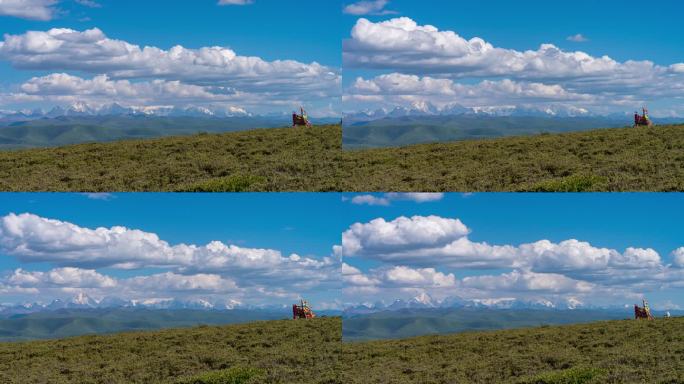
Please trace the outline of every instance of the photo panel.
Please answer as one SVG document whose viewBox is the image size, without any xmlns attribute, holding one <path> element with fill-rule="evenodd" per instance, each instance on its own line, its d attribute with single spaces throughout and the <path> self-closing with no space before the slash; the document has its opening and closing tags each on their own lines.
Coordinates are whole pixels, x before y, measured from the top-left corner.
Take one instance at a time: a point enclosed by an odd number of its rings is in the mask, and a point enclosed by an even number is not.
<svg viewBox="0 0 684 384">
<path fill-rule="evenodd" d="M 357 195 L 351 198 L 357 217 L 342 234 L 342 244 L 336 249 L 343 259 L 343 337 L 345 341 L 364 341 L 376 339 L 402 339 L 422 335 L 445 334 L 629 319 L 635 318 L 635 306 L 650 308 L 649 315 L 659 318 L 682 315 L 684 251 L 678 223 L 684 202 L 684 196 L 655 194 L 417 194 L 410 198 L 401 194 L 379 194 Z"/>
<path fill-rule="evenodd" d="M 681 13 L 681 4 L 660 1 L 648 11 L 648 18 L 660 20 L 647 30 L 633 27 L 635 12 L 641 5 L 635 1 L 598 3 L 590 0 L 544 4 L 532 1 L 513 2 L 502 0 L 467 2 L 395 0 L 351 3 L 344 9 L 343 78 L 344 148 L 392 147 L 414 144 L 548 133 L 557 133 L 626 126 L 681 123 L 684 114 L 680 100 L 684 65 L 678 37 L 684 34 L 681 27 L 672 27 L 674 15 Z"/>
</svg>

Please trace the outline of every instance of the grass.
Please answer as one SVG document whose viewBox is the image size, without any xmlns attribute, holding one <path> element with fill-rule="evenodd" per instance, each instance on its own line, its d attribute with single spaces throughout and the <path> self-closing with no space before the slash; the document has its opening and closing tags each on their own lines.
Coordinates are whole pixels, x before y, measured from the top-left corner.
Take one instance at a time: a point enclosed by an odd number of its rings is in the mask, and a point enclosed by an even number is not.
<svg viewBox="0 0 684 384">
<path fill-rule="evenodd" d="M 283 320 L 224 326 L 203 326 L 185 329 L 170 329 L 161 331 L 125 333 L 105 336 L 84 336 L 57 340 L 16 343 L 0 343 L 0 383 L 175 383 L 196 384 L 281 383 L 337 383 L 339 374 L 335 369 L 341 345 L 341 318 L 320 318 L 303 321 Z"/>
<path fill-rule="evenodd" d="M 505 191 L 583 192 L 588 191 L 684 191 L 684 126 L 660 126 L 653 128 L 631 128 L 603 129 L 580 132 L 415 145 L 407 147 L 342 151 L 341 146 L 341 126 L 333 125 L 311 129 L 299 128 L 267 129 L 220 134 L 210 134 L 98 144 L 85 144 L 55 148 L 0 152 L 0 191 L 208 191 Z"/>
<path fill-rule="evenodd" d="M 524 384 L 635 383 L 684 383 L 684 318 L 659 319 L 655 321 L 618 320 L 577 325 L 555 326 L 483 332 L 469 332 L 443 336 L 426 336 L 399 340 L 341 343 L 341 318 L 321 318 L 303 321 L 284 320 L 225 326 L 202 326 L 194 328 L 80 337 L 59 340 L 16 343 L 0 343 L 0 383 L 177 383 L 190 384 L 289 383 L 349 384 L 358 383 L 517 383 Z"/>
<path fill-rule="evenodd" d="M 239 384 L 256 383 L 263 378 L 264 371 L 259 369 L 238 367 L 231 368 L 217 371 L 212 371 L 196 375 L 189 378 L 184 378 L 178 381 L 178 384 Z"/>
<path fill-rule="evenodd" d="M 153 139 L 121 141 L 110 143 L 82 144 L 62 147 L 0 152 L 0 190 L 25 191 L 237 191 L 327 191 L 340 189 L 340 183 L 335 173 L 340 156 L 341 130 L 339 126 L 320 126 L 313 129 L 299 128 L 261 129 L 220 134 L 204 134 Z"/>
<path fill-rule="evenodd" d="M 345 190 L 358 191 L 546 191 L 684 191 L 684 126 L 659 126 L 651 129 L 617 128 L 558 134 L 550 134 L 434 144 L 424 144 L 405 147 L 368 150 L 354 150 L 347 154 L 342 169 Z"/>
<path fill-rule="evenodd" d="M 620 383 L 684 383 L 684 317 L 650 321 L 619 320 L 577 325 L 555 326 L 509 330 L 463 333 L 445 336 L 423 336 L 409 339 L 345 343 L 341 359 L 342 383 L 516 383 L 539 384 Z"/>
</svg>

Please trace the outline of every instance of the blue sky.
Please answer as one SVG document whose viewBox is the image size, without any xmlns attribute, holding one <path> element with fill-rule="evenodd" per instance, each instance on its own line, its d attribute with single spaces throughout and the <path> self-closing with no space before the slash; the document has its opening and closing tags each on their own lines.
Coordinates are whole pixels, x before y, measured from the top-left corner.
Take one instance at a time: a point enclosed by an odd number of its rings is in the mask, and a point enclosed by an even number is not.
<svg viewBox="0 0 684 384">
<path fill-rule="evenodd" d="M 682 194 L 447 194 L 441 199 L 420 204 L 407 200 L 388 200 L 386 205 L 352 204 L 350 213 L 358 223 L 368 224 L 377 218 L 383 218 L 388 225 L 368 225 L 349 236 L 345 263 L 359 270 L 363 276 L 376 280 L 377 285 L 372 287 L 352 270 L 347 273 L 356 276 L 358 285 L 350 284 L 349 275 L 345 285 L 347 301 L 354 302 L 384 300 L 389 302 L 397 298 L 408 299 L 424 291 L 438 299 L 452 296 L 478 299 L 511 297 L 527 300 L 547 300 L 563 303 L 572 296 L 589 305 L 604 305 L 629 303 L 636 297 L 644 294 L 659 307 L 684 307 L 681 282 L 684 270 L 671 265 L 675 263 L 673 251 L 683 246 L 680 214 L 684 209 L 684 200 Z M 572 239 L 588 243 L 587 247 L 569 242 L 565 247 L 547 247 L 549 252 L 555 252 L 553 262 L 547 257 L 515 249 L 508 250 L 513 262 L 502 255 L 492 258 L 478 268 L 466 265 L 472 253 L 463 245 L 444 252 L 434 251 L 461 237 L 457 233 L 448 240 L 433 239 L 419 245 L 414 237 L 411 241 L 412 228 L 423 228 L 415 232 L 425 234 L 428 228 L 413 220 L 403 223 L 403 235 L 388 235 L 392 223 L 399 217 L 433 217 L 459 220 L 470 230 L 466 237 L 470 243 L 517 247 L 545 240 L 557 245 Z M 629 262 L 634 265 L 608 268 L 586 260 L 603 248 L 617 252 L 611 256 L 617 260 L 625 256 L 630 248 L 655 251 L 660 259 L 657 267 L 653 262 L 649 251 Z M 439 286 L 433 272 L 423 282 L 401 281 L 397 272 L 392 280 L 388 270 L 400 266 L 415 270 L 432 268 L 438 273 L 455 275 L 455 286 Z M 639 279 L 659 274 L 663 273 L 663 280 L 638 286 L 633 282 L 615 281 L 616 276 L 634 276 Z M 542 290 L 531 289 L 534 283 L 543 285 L 545 276 L 563 286 Z M 390 244 L 403 236 L 406 242 L 399 251 Z M 352 250 L 355 240 L 360 240 L 369 250 Z M 465 282 L 464 277 L 491 276 L 487 281 L 472 280 Z M 367 240 L 382 238 L 385 243 L 372 245 Z M 481 259 L 494 255 L 495 251 L 488 248 Z M 515 281 L 510 273 L 514 271 L 521 272 Z M 589 292 L 583 292 L 587 283 L 593 284 Z M 672 267 L 663 272 L 662 267 L 667 265 Z M 381 200 L 383 195 L 371 195 Z M 530 261 L 520 262 L 526 256 Z"/>
<path fill-rule="evenodd" d="M 177 44 L 189 49 L 218 46 L 231 49 L 239 56 L 258 57 L 268 64 L 280 60 L 294 60 L 305 66 L 315 62 L 338 75 L 341 62 L 340 43 L 342 35 L 339 1 L 296 1 L 260 0 L 244 5 L 219 5 L 216 0 L 203 0 L 190 3 L 177 1 L 164 2 L 121 0 L 97 0 L 96 7 L 85 6 L 76 1 L 62 0 L 48 7 L 49 0 L 23 0 L 39 10 L 41 4 L 51 15 L 35 21 L 36 16 L 14 14 L 0 5 L 0 33 L 20 36 L 29 31 L 47 31 L 53 28 L 67 28 L 82 32 L 97 27 L 107 38 L 121 40 L 135 45 L 157 47 L 166 51 Z M 255 77 L 246 66 L 241 71 L 232 71 L 228 65 L 222 69 L 217 67 L 217 80 L 208 81 L 214 85 L 221 85 L 256 95 L 254 101 L 202 98 L 187 100 L 185 104 L 206 105 L 229 105 L 256 112 L 282 112 L 283 104 L 311 103 L 312 112 L 322 113 L 339 100 L 339 92 L 334 79 L 310 71 L 326 72 L 318 68 L 285 68 L 279 73 L 272 67 Z M 133 78 L 114 73 L 116 65 L 94 67 L 75 63 L 68 65 L 48 58 L 41 69 L 25 68 L 13 52 L 0 53 L 0 74 L 5 92 L 18 93 L 20 85 L 35 76 L 46 76 L 52 73 L 66 73 L 86 79 L 106 73 L 111 80 L 151 81 L 159 78 L 151 75 Z M 71 93 L 65 92 L 59 100 L 55 94 L 44 100 L 29 102 L 8 98 L 0 108 L 35 107 L 83 100 L 95 104 L 101 100 L 91 93 L 75 92 L 72 88 Z M 162 78 L 169 81 L 177 80 L 190 85 L 206 85 L 207 81 L 190 78 L 178 68 Z M 253 82 L 266 80 L 272 75 L 278 87 L 265 89 L 251 87 L 248 82 L 237 83 L 232 79 L 247 79 Z M 169 103 L 161 94 L 154 97 L 139 97 L 148 105 Z M 308 72 L 306 83 L 296 80 L 304 72 Z M 126 103 L 126 97 L 112 97 L 119 102 Z M 95 49 L 91 41 L 85 49 Z M 45 95 L 50 93 L 46 90 L 35 94 Z M 258 104 L 260 96 L 264 106 Z M 285 112 L 293 108 L 288 105 Z"/>
<path fill-rule="evenodd" d="M 409 0 L 391 0 L 382 2 L 384 6 L 381 11 L 347 13 L 344 17 L 344 29 L 351 32 L 360 17 L 377 23 L 400 17 L 408 17 L 420 26 L 432 25 L 441 31 L 452 31 L 467 40 L 478 36 L 495 47 L 519 51 L 537 50 L 541 44 L 552 44 L 565 52 L 583 51 L 596 59 L 606 55 L 619 63 L 648 60 L 663 68 L 684 62 L 684 52 L 680 49 L 684 41 L 684 27 L 678 20 L 678 15 L 684 13 L 684 4 L 676 1 L 656 1 L 648 3 L 633 1 L 594 1 L 590 0 L 549 2 L 492 0 L 488 1 L 459 1 L 447 2 L 432 0 L 417 2 Z M 362 62 L 351 58 L 344 63 L 345 75 L 344 80 L 345 94 L 351 95 L 360 90 L 350 88 L 359 76 L 369 80 L 380 74 L 407 73 L 440 78 L 449 78 L 465 84 L 472 84 L 484 80 L 499 80 L 505 78 L 517 81 L 537 81 L 547 85 L 557 84 L 578 94 L 599 95 L 606 81 L 581 84 L 572 80 L 575 74 L 553 79 L 546 78 L 541 74 L 503 72 L 501 76 L 485 76 L 469 77 L 465 68 L 456 66 L 441 72 L 430 72 L 418 59 L 431 56 L 427 51 L 409 56 L 407 51 L 389 49 L 384 51 L 384 55 L 396 55 L 396 62 L 403 61 L 404 66 L 393 66 L 387 57 L 383 64 L 373 58 L 372 48 L 356 50 L 357 57 L 364 53 L 368 60 Z M 643 84 L 636 88 L 622 86 L 611 90 L 637 104 L 642 101 L 652 107 L 654 114 L 667 115 L 675 112 L 681 116 L 681 89 L 668 92 L 648 88 L 664 87 L 659 83 L 667 83 L 662 74 L 650 79 L 650 70 L 644 69 L 632 72 L 643 77 Z M 619 108 L 600 108 L 602 103 L 576 97 L 568 97 L 562 100 L 563 104 L 588 109 L 596 113 L 616 112 Z M 494 105 L 503 103 L 507 95 L 488 95 L 489 99 L 461 100 L 462 104 Z M 517 103 L 540 104 L 561 103 L 558 99 L 521 98 Z M 363 109 L 361 102 L 346 101 L 345 110 Z M 434 94 L 427 99 L 423 88 L 423 99 L 439 105 L 445 102 Z M 398 98 L 386 97 L 387 104 L 396 103 Z M 440 61 L 437 50 L 433 50 L 433 59 Z M 587 79 L 594 71 L 586 70 L 583 76 Z M 675 81 L 682 82 L 681 75 L 677 75 Z M 637 108 L 620 105 L 627 110 Z M 507 96 L 513 104 L 513 94 Z M 679 100 L 671 100 L 673 95 L 678 96 Z M 379 35 L 390 35 L 387 30 Z M 578 34 L 582 38 L 570 39 Z"/>
<path fill-rule="evenodd" d="M 262 248 L 279 251 L 284 259 L 294 253 L 303 258 L 320 261 L 331 255 L 333 245 L 339 242 L 339 236 L 345 225 L 339 214 L 330 215 L 330 210 L 343 210 L 338 196 L 323 194 L 241 194 L 157 194 L 153 193 L 102 195 L 60 194 L 20 194 L 0 193 L 0 214 L 3 219 L 2 249 L 0 255 L 0 274 L 11 274 L 18 268 L 32 272 L 48 272 L 56 268 L 77 268 L 88 270 L 93 268 L 82 263 L 87 256 L 125 258 L 127 252 L 121 248 L 112 255 L 107 252 L 104 245 L 80 248 L 79 244 L 93 238 L 93 234 L 78 233 L 74 230 L 48 237 L 59 225 L 39 226 L 43 219 L 53 219 L 72 224 L 82 229 L 109 228 L 120 226 L 156 235 L 172 247 L 182 243 L 201 247 L 215 240 L 250 251 L 258 250 L 251 256 L 236 256 L 231 267 L 226 268 L 216 265 L 205 270 L 183 271 L 177 266 L 152 266 L 156 260 L 148 260 L 138 267 L 127 269 L 109 265 L 102 265 L 93 269 L 102 275 L 117 279 L 122 288 L 126 278 L 172 272 L 185 275 L 216 274 L 237 283 L 238 290 L 196 291 L 156 292 L 148 297 L 165 297 L 221 299 L 231 297 L 246 304 L 283 303 L 303 295 L 320 306 L 333 304 L 339 295 L 337 283 L 325 279 L 339 280 L 339 267 L 336 262 L 329 265 L 311 267 L 281 259 L 274 261 L 256 252 Z M 3 300 L 34 300 L 49 301 L 56 297 L 67 298 L 74 294 L 73 287 L 45 283 L 37 296 L 17 292 L 3 294 Z M 130 237 L 117 242 L 111 238 L 106 245 L 113 249 L 121 246 L 120 242 L 134 244 L 130 256 L 136 259 L 163 247 L 157 243 L 148 251 L 143 241 Z M 296 287 L 291 284 L 288 275 L 293 267 L 303 274 L 312 273 L 311 285 Z M 105 286 L 83 287 L 86 293 L 94 297 L 115 296 L 124 291 Z M 34 261 L 27 251 L 18 251 L 13 240 L 45 251 L 44 261 Z M 7 216 L 11 214 L 31 213 L 34 217 L 15 218 L 14 223 L 23 223 L 25 229 L 10 236 Z M 69 243 L 77 255 L 73 260 L 60 246 Z M 270 297 L 255 290 L 259 287 L 285 295 Z M 131 291 L 126 298 L 146 298 L 145 293 Z M 41 239 L 31 238 L 30 231 L 44 234 Z M 216 257 L 229 256 L 235 252 L 219 252 Z M 234 265 L 245 264 L 242 270 Z M 284 276 L 269 276 L 272 272 Z"/>
</svg>

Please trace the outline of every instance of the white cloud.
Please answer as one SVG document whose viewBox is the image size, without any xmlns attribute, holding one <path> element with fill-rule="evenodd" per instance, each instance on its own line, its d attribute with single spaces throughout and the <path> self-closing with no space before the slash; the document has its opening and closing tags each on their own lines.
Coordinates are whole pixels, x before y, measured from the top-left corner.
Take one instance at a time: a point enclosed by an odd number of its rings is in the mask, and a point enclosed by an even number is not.
<svg viewBox="0 0 684 384">
<path fill-rule="evenodd" d="M 469 276 L 462 279 L 462 286 L 468 288 L 474 288 L 486 291 L 496 291 L 510 294 L 515 291 L 529 292 L 564 293 L 589 293 L 594 288 L 594 284 L 569 278 L 561 274 L 551 273 L 535 273 L 527 271 L 521 271 L 515 270 L 511 272 L 498 275 Z"/>
<path fill-rule="evenodd" d="M 475 84 L 462 84 L 449 79 L 394 73 L 375 76 L 377 77 L 370 79 L 357 78 L 344 92 L 345 100 L 364 102 L 366 97 L 373 96 L 381 96 L 379 100 L 384 102 L 385 106 L 414 106 L 421 103 L 428 103 L 441 108 L 457 105 L 472 107 L 487 105 L 509 105 L 513 103 L 556 103 L 589 105 L 607 101 L 595 95 L 571 92 L 556 84 L 549 85 L 541 83 L 524 81 L 518 82 L 506 79 L 496 81 L 484 80 Z"/>
<path fill-rule="evenodd" d="M 339 263 L 328 257 L 318 259 L 292 254 L 286 257 L 279 251 L 271 249 L 245 248 L 213 241 L 205 245 L 183 244 L 171 245 L 153 233 L 119 226 L 93 229 L 81 227 L 67 222 L 43 218 L 32 214 L 11 214 L 0 218 L 0 251 L 23 262 L 47 262 L 66 267 L 91 268 L 109 267 L 119 269 L 164 268 L 184 275 L 193 274 L 217 274 L 230 277 L 244 286 L 268 284 L 302 288 L 333 286 L 339 283 Z"/>
<path fill-rule="evenodd" d="M 403 216 L 389 222 L 382 218 L 378 218 L 366 223 L 355 223 L 342 234 L 342 246 L 339 250 L 343 256 L 372 255 L 378 253 L 382 254 L 392 251 L 403 251 L 431 247 L 442 246 L 467 235 L 469 230 L 460 220 L 444 218 L 436 216 L 415 216 L 408 218 Z"/>
<path fill-rule="evenodd" d="M 108 201 L 114 199 L 116 196 L 114 194 L 108 193 L 84 193 L 84 197 L 85 196 L 89 199 L 93 200 L 97 200 Z"/>
<path fill-rule="evenodd" d="M 229 48 L 215 46 L 190 49 L 177 45 L 167 50 L 151 46 L 142 47 L 120 40 L 112 39 L 96 28 L 83 31 L 61 28 L 56 28 L 46 31 L 30 31 L 20 35 L 6 34 L 4 41 L 0 43 L 0 57 L 20 69 L 75 70 L 98 74 L 105 74 L 113 78 L 152 78 L 183 81 L 187 83 L 216 84 L 248 87 L 252 90 L 274 91 L 280 88 L 334 92 L 339 82 L 338 70 L 315 63 L 306 64 L 291 60 L 279 60 L 268 62 L 256 57 L 239 56 Z"/>
<path fill-rule="evenodd" d="M 396 13 L 395 11 L 392 11 L 385 9 L 390 0 L 365 0 L 363 1 L 359 1 L 346 5 L 343 10 L 344 13 L 354 15 L 384 15 Z"/>
<path fill-rule="evenodd" d="M 388 206 L 390 203 L 389 199 L 385 197 L 377 197 L 373 195 L 368 194 L 366 195 L 357 195 L 352 198 L 351 201 L 352 204 L 363 205 L 369 205 L 373 206 L 377 205 L 384 206 Z"/>
<path fill-rule="evenodd" d="M 76 2 L 77 3 L 83 6 L 91 8 L 100 8 L 103 6 L 97 2 L 93 0 L 75 0 Z"/>
<path fill-rule="evenodd" d="M 522 51 L 494 46 L 478 36 L 467 40 L 453 31 L 442 30 L 430 25 L 419 25 L 410 18 L 403 17 L 375 23 L 361 17 L 352 29 L 350 38 L 343 42 L 343 59 L 345 68 L 361 68 L 396 72 L 369 79 L 360 78 L 344 92 L 343 100 L 347 111 L 422 103 L 430 103 L 442 106 L 458 103 L 473 107 L 505 106 L 513 104 L 546 106 L 562 103 L 578 108 L 592 107 L 596 113 L 624 111 L 626 105 L 640 105 L 644 103 L 669 103 L 672 97 L 681 97 L 684 93 L 684 70 L 680 63 L 664 66 L 645 60 L 629 60 L 619 62 L 607 56 L 593 56 L 581 51 L 565 51 L 552 44 L 542 44 L 538 49 Z M 453 79 L 465 79 L 464 83 L 455 83 Z M 485 80 L 476 85 L 474 79 Z"/>
<path fill-rule="evenodd" d="M 667 265 L 656 250 L 651 248 L 628 247 L 622 252 L 612 248 L 600 247 L 585 241 L 570 239 L 556 242 L 545 239 L 521 244 L 494 244 L 469 240 L 470 230 L 458 219 L 446 222 L 435 216 L 415 216 L 410 218 L 403 217 L 390 221 L 380 218 L 364 223 L 356 223 L 343 233 L 342 244 L 335 247 L 335 253 L 344 257 L 343 274 L 345 300 L 356 303 L 401 299 L 406 300 L 416 295 L 426 294 L 439 300 L 452 299 L 470 299 L 488 303 L 518 300 L 528 301 L 541 305 L 555 305 L 574 307 L 579 302 L 601 305 L 640 298 L 651 292 L 675 290 L 684 286 L 684 247 L 672 251 L 672 265 Z M 454 273 L 466 274 L 457 280 Z M 479 271 L 493 271 L 484 275 Z"/>
<path fill-rule="evenodd" d="M 386 284 L 393 286 L 423 288 L 444 288 L 456 286 L 456 278 L 452 273 L 446 274 L 437 271 L 433 268 L 412 268 L 404 266 L 395 266 L 385 270 L 379 271 L 379 273 Z"/>
<path fill-rule="evenodd" d="M 5 279 L 6 284 L 27 288 L 65 287 L 72 288 L 114 288 L 117 284 L 116 280 L 108 276 L 103 275 L 93 270 L 89 270 L 67 267 L 65 268 L 58 268 L 45 272 L 32 272 L 18 269 Z"/>
<path fill-rule="evenodd" d="M 399 193 L 394 192 L 390 193 L 386 193 L 380 196 L 368 194 L 362 195 L 356 195 L 350 200 L 352 204 L 378 206 L 389 206 L 392 201 L 412 201 L 417 203 L 432 202 L 442 200 L 445 194 L 441 193 Z"/>
<path fill-rule="evenodd" d="M 415 192 L 403 193 L 392 192 L 386 194 L 387 198 L 394 200 L 405 200 L 412 201 L 418 203 L 431 202 L 438 201 L 443 199 L 444 193 Z"/>
<path fill-rule="evenodd" d="M 345 286 L 360 287 L 370 287 L 378 285 L 381 282 L 364 274 L 357 268 L 351 266 L 345 263 L 342 263 L 342 276 L 343 282 Z"/>
<path fill-rule="evenodd" d="M 580 33 L 581 34 L 577 34 L 569 36 L 568 36 L 566 40 L 573 42 L 579 42 L 577 43 L 586 42 L 590 40 L 584 36 L 584 35 Z"/>
<path fill-rule="evenodd" d="M 125 288 L 137 292 L 151 292 L 168 294 L 178 292 L 195 292 L 224 293 L 237 291 L 238 287 L 234 281 L 222 277 L 216 274 L 207 274 L 181 275 L 170 272 L 145 276 L 138 276 L 126 279 L 122 282 Z"/>
<path fill-rule="evenodd" d="M 456 77 L 479 76 L 508 76 L 527 79 L 557 79 L 582 77 L 583 82 L 587 77 L 602 76 L 642 76 L 657 69 L 652 62 L 645 61 L 641 62 L 631 61 L 620 63 L 606 56 L 596 58 L 582 52 L 565 52 L 551 44 L 542 44 L 538 50 L 519 51 L 495 47 L 481 38 L 477 37 L 467 40 L 452 31 L 441 31 L 430 25 L 421 26 L 407 16 L 377 23 L 361 18 L 352 29 L 351 36 L 344 44 L 344 64 L 353 67 L 386 68 L 413 70 L 419 70 L 424 73 L 437 73 L 448 74 Z"/>
<path fill-rule="evenodd" d="M 673 261 L 673 265 L 680 268 L 684 268 L 684 247 L 680 247 L 672 252 Z"/>
<path fill-rule="evenodd" d="M 246 5 L 253 4 L 255 0 L 219 0 L 217 5 Z"/>
<path fill-rule="evenodd" d="M 12 16 L 25 19 L 45 21 L 51 20 L 54 16 L 56 11 L 53 7 L 57 2 L 57 0 L 0 0 L 0 16 Z"/>
<path fill-rule="evenodd" d="M 292 105 L 313 104 L 311 110 L 337 104 L 341 90 L 341 78 L 339 69 L 325 66 L 315 62 L 307 64 L 292 60 L 267 61 L 255 56 L 241 56 L 229 48 L 214 46 L 191 49 L 176 45 L 167 50 L 152 46 L 141 46 L 110 38 L 97 28 L 81 31 L 64 28 L 54 28 L 47 31 L 30 31 L 18 35 L 6 34 L 0 44 L 0 59 L 5 60 L 18 69 L 60 71 L 76 71 L 93 74 L 93 78 L 87 79 L 64 73 L 56 73 L 32 79 L 20 86 L 21 93 L 3 95 L 3 104 L 45 100 L 66 102 L 80 100 L 101 103 L 113 99 L 125 104 L 140 103 L 155 105 L 166 103 L 173 105 L 190 102 L 217 103 L 239 102 L 238 107 L 251 106 L 271 111 L 289 109 Z"/>
<path fill-rule="evenodd" d="M 380 288 L 384 289 L 393 288 L 431 288 L 435 289 L 452 288 L 458 284 L 455 275 L 451 273 L 442 273 L 433 268 L 413 268 L 405 266 L 396 266 L 379 268 L 371 270 L 367 275 L 357 268 L 343 262 L 342 269 L 343 281 L 346 288 Z"/>
</svg>

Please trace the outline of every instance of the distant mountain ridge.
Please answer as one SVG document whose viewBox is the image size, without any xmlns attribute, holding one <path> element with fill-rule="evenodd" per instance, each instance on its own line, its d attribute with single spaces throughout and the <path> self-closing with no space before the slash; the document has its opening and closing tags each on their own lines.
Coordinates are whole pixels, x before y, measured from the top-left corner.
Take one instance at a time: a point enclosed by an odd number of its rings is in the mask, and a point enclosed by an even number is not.
<svg viewBox="0 0 684 384">
<path fill-rule="evenodd" d="M 83 112 L 44 114 L 40 112 L 36 115 L 4 115 L 0 114 L 0 149 L 17 149 L 41 147 L 50 147 L 92 142 L 107 142 L 121 140 L 155 138 L 169 136 L 189 135 L 203 132 L 210 133 L 220 133 L 265 128 L 287 127 L 291 125 L 291 116 L 287 114 L 258 116 L 254 115 L 208 114 L 201 111 L 193 114 L 186 110 L 178 113 L 158 114 L 132 113 L 106 113 L 101 109 L 97 114 L 90 112 Z M 339 123 L 339 118 L 320 118 L 311 117 L 314 126 Z"/>
<path fill-rule="evenodd" d="M 599 118 L 609 120 L 623 120 L 632 118 L 632 112 L 601 114 L 592 112 L 584 108 L 560 105 L 546 106 L 506 105 L 496 106 L 466 107 L 459 104 L 454 104 L 438 107 L 428 102 L 415 102 L 409 106 L 397 106 L 393 108 L 381 108 L 373 110 L 366 110 L 344 113 L 345 123 L 350 125 L 388 118 L 442 116 L 465 116 L 496 117 L 538 117 L 561 118 Z M 670 123 L 674 121 L 684 121 L 684 117 L 650 116 L 655 119 L 660 120 L 664 123 Z"/>
<path fill-rule="evenodd" d="M 0 122 L 6 122 L 27 121 L 44 118 L 69 117 L 100 116 L 117 116 L 130 115 L 141 116 L 174 117 L 182 116 L 191 117 L 253 117 L 255 115 L 241 108 L 233 107 L 211 107 L 189 106 L 182 107 L 176 106 L 123 106 L 118 103 L 114 103 L 97 106 L 93 106 L 83 102 L 76 102 L 66 106 L 56 106 L 47 111 L 41 110 L 0 111 Z M 288 114 L 281 114 L 284 116 Z"/>
<path fill-rule="evenodd" d="M 420 102 L 407 107 L 396 107 L 392 109 L 381 109 L 348 113 L 344 117 L 343 144 L 347 149 L 404 146 L 417 144 L 539 134 L 544 133 L 560 133 L 601 128 L 612 128 L 630 126 L 634 123 L 631 112 L 602 115 L 591 112 L 585 109 L 569 106 L 532 107 L 518 106 L 464 107 L 456 104 L 439 108 L 431 104 Z M 684 117 L 652 117 L 657 126 L 684 122 Z"/>
<path fill-rule="evenodd" d="M 114 308 L 178 310 L 182 309 L 227 311 L 234 310 L 251 310 L 286 311 L 291 307 L 287 304 L 277 305 L 248 305 L 236 300 L 226 299 L 215 301 L 199 298 L 183 300 L 172 298 L 164 298 L 135 300 L 125 300 L 115 297 L 107 297 L 97 300 L 84 293 L 80 293 L 67 300 L 56 299 L 48 303 L 35 302 L 20 304 L 0 304 L 0 317 L 4 317 L 68 309 L 110 309 Z"/>
<path fill-rule="evenodd" d="M 424 116 L 457 116 L 462 115 L 466 116 L 501 117 L 507 116 L 546 117 L 599 117 L 586 109 L 571 106 L 535 107 L 530 107 L 513 105 L 478 107 L 467 107 L 457 104 L 448 105 L 440 108 L 430 103 L 424 102 L 415 102 L 410 107 L 400 106 L 392 108 L 382 108 L 374 110 L 368 110 L 348 113 L 344 115 L 345 123 L 352 124 L 388 118 L 413 117 Z M 613 115 L 601 117 L 617 117 Z"/>
<path fill-rule="evenodd" d="M 464 299 L 454 295 L 441 300 L 434 299 L 424 292 L 418 296 L 408 300 L 397 299 L 390 303 L 380 301 L 373 303 L 364 303 L 346 306 L 343 311 L 343 315 L 347 317 L 384 312 L 399 311 L 409 309 L 453 309 L 459 308 L 476 309 L 514 309 L 555 310 L 573 310 L 580 309 L 603 310 L 620 310 L 631 309 L 631 304 L 627 304 L 601 307 L 601 306 L 588 305 L 576 298 L 570 298 L 554 301 L 542 299 L 536 300 L 522 300 L 514 298 L 480 299 Z"/>
</svg>

